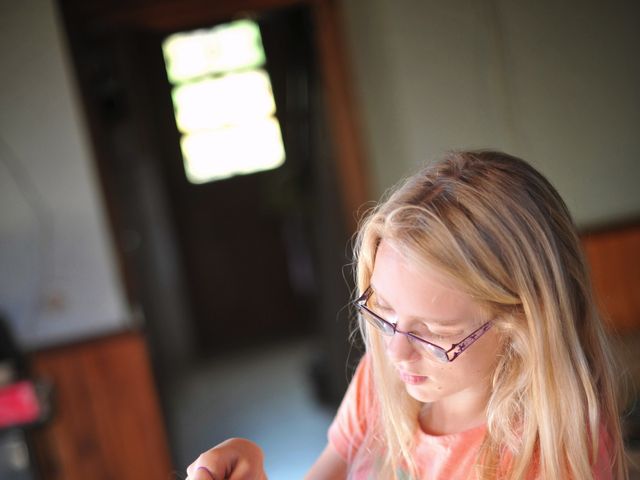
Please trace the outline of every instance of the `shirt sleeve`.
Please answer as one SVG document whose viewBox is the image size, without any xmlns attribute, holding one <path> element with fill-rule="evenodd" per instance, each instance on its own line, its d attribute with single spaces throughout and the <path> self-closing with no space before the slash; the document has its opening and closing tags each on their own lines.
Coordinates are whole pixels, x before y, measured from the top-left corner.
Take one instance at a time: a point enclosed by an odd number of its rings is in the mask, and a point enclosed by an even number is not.
<svg viewBox="0 0 640 480">
<path fill-rule="evenodd" d="M 361 360 L 334 419 L 328 430 L 328 441 L 340 456 L 348 463 L 352 460 L 365 439 L 367 431 L 372 422 L 372 417 L 374 413 L 373 400 L 374 393 L 372 388 L 373 384 L 371 377 L 370 357 L 366 353 Z"/>
</svg>

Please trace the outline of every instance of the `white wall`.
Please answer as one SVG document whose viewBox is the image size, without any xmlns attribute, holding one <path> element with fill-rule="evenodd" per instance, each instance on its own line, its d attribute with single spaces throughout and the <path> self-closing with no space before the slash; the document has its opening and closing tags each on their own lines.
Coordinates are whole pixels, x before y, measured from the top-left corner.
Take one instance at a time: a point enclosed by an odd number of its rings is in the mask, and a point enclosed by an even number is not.
<svg viewBox="0 0 640 480">
<path fill-rule="evenodd" d="M 117 273 L 103 206 L 88 144 L 88 137 L 79 108 L 76 89 L 70 70 L 67 48 L 61 34 L 61 25 L 52 0 L 0 0 L 0 210 L 0 307 L 9 317 L 21 342 L 28 348 L 65 341 L 123 328 L 130 318 Z"/>
<path fill-rule="evenodd" d="M 418 164 L 452 148 L 495 147 L 527 159 L 549 177 L 566 200 L 579 226 L 591 226 L 640 217 L 640 54 L 640 9 L 637 2 L 617 0 L 607 2 L 577 1 L 450 0 L 446 2 L 431 0 L 343 0 L 343 11 L 357 94 L 363 113 L 363 125 L 378 194 L 401 177 L 412 172 Z"/>
</svg>

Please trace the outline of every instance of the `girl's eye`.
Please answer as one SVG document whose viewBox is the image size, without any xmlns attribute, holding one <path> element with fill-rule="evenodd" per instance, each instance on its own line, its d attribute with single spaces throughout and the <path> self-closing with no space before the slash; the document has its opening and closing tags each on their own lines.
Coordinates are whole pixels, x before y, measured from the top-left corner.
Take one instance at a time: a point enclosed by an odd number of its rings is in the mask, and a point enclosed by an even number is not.
<svg viewBox="0 0 640 480">
<path fill-rule="evenodd" d="M 460 331 L 447 331 L 449 332 L 431 330 L 427 324 L 422 324 L 415 327 L 415 329 L 410 332 L 419 337 L 429 341 L 437 340 L 442 341 L 450 339 L 456 340 L 463 333 Z M 393 309 L 384 305 L 380 305 L 374 300 L 372 300 L 370 308 L 380 316 L 389 321 L 393 321 L 393 316 L 395 313 Z"/>
<path fill-rule="evenodd" d="M 431 331 L 428 327 L 424 327 L 423 331 L 415 332 L 415 334 L 428 340 L 431 339 L 443 340 L 460 338 L 461 332 L 447 332 Z"/>
<path fill-rule="evenodd" d="M 450 333 L 443 333 L 433 332 L 432 335 L 437 338 L 441 340 L 453 338 L 457 335 Z"/>
<path fill-rule="evenodd" d="M 391 308 L 374 303 L 373 306 L 374 311 L 384 315 L 389 315 L 393 314 L 393 310 Z"/>
</svg>

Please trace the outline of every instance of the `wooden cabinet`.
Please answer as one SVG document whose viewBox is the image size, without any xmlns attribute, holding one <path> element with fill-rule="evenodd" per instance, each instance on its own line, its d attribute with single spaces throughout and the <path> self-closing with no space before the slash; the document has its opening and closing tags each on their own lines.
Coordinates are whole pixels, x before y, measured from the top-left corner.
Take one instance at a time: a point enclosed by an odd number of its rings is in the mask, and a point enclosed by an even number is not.
<svg viewBox="0 0 640 480">
<path fill-rule="evenodd" d="M 54 386 L 52 418 L 45 427 L 35 432 L 34 444 L 35 456 L 43 478 L 49 480 L 119 480 L 170 479 L 172 469 L 164 425 L 144 339 L 140 333 L 126 333 L 32 354 L 31 360 L 34 377 L 50 379 Z"/>
</svg>

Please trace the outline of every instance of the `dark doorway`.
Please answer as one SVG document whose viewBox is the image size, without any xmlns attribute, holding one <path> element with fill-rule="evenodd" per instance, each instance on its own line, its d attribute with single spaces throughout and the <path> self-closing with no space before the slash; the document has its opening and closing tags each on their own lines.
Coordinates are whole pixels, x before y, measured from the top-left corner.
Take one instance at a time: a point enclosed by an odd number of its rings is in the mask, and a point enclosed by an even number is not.
<svg viewBox="0 0 640 480">
<path fill-rule="evenodd" d="M 365 172 L 361 168 L 344 78 L 340 71 L 340 54 L 331 2 L 254 2 L 260 7 L 240 18 L 250 18 L 259 24 L 286 154 L 285 164 L 275 169 L 196 185 L 187 181 L 161 45 L 164 38 L 177 32 L 213 27 L 238 18 L 233 2 L 139 0 L 125 4 L 60 0 L 108 209 L 130 302 L 140 307 L 161 394 L 174 377 L 199 358 L 221 355 L 286 337 L 312 334 L 317 350 L 313 371 L 318 394 L 335 405 L 342 395 L 348 381 L 345 365 L 348 354 L 350 274 L 345 267 L 350 261 L 349 243 L 354 209 L 364 201 Z"/>
<path fill-rule="evenodd" d="M 198 2 L 140 1 L 127 4 L 62 0 L 62 6 L 104 188 L 130 300 L 141 307 L 156 369 L 162 374 L 191 359 L 291 335 L 316 332 L 321 353 L 319 378 L 328 372 L 325 393 L 335 401 L 346 386 L 345 363 L 349 347 L 347 309 L 350 289 L 345 280 L 351 276 L 344 269 L 349 260 L 349 240 L 353 209 L 363 200 L 364 171 L 358 167 L 359 159 L 339 49 L 341 49 L 331 2 L 257 2 L 252 14 L 241 14 L 259 23 L 286 153 L 286 163 L 277 169 L 193 186 L 186 178 L 161 46 L 163 39 L 176 32 L 212 27 L 239 18 L 233 2 L 220 2 L 215 7 Z"/>
<path fill-rule="evenodd" d="M 180 254 L 184 261 L 189 302 L 192 311 L 194 336 L 197 350 L 203 354 L 277 338 L 283 335 L 308 333 L 313 321 L 313 287 L 316 283 L 311 250 L 312 233 L 307 222 L 315 192 L 310 141 L 312 122 L 320 118 L 308 98 L 317 87 L 313 84 L 317 76 L 314 71 L 315 59 L 309 34 L 311 25 L 307 10 L 303 6 L 269 12 L 257 18 L 267 59 L 266 68 L 270 76 L 286 153 L 285 163 L 277 169 L 198 184 L 191 183 L 185 175 L 178 131 L 174 121 L 170 87 L 165 75 L 160 45 L 166 34 L 144 34 L 135 47 L 141 52 L 136 64 L 150 87 L 153 99 L 146 121 L 155 128 L 160 161 L 160 170 L 165 182 L 176 229 Z M 194 28 L 208 27 L 212 25 L 199 25 Z"/>
</svg>

